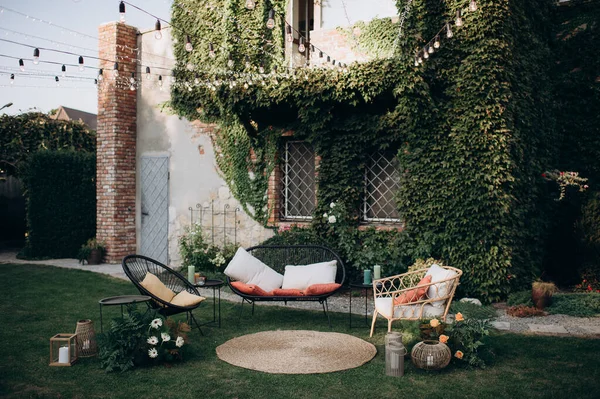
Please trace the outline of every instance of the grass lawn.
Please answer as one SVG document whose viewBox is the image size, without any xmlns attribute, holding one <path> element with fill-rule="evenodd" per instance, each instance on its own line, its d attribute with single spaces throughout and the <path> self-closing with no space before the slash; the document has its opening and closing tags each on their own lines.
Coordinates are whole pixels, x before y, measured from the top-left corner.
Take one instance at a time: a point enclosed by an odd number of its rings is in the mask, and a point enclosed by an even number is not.
<svg viewBox="0 0 600 399">
<path fill-rule="evenodd" d="M 80 398 L 286 398 L 527 398 L 596 398 L 600 389 L 600 340 L 503 334 L 495 334 L 486 341 L 494 354 L 485 370 L 471 370 L 453 366 L 441 372 L 424 372 L 409 364 L 403 378 L 386 377 L 383 353 L 385 322 L 379 323 L 376 335 L 370 340 L 367 328 L 348 329 L 347 314 L 332 314 L 333 331 L 352 334 L 375 344 L 379 352 L 372 361 L 361 367 L 343 372 L 309 375 L 273 375 L 239 368 L 221 361 L 216 357 L 215 348 L 231 338 L 258 331 L 282 329 L 305 329 L 330 331 L 322 313 L 295 310 L 278 307 L 257 307 L 253 319 L 248 310 L 238 323 L 238 303 L 222 302 L 222 328 L 204 328 L 204 337 L 195 331 L 190 334 L 191 341 L 185 362 L 169 367 L 138 368 L 126 373 L 104 373 L 96 358 L 81 359 L 72 367 L 49 367 L 49 338 L 58 332 L 74 332 L 77 320 L 87 318 L 94 319 L 97 333 L 100 329 L 98 300 L 108 296 L 137 293 L 130 283 L 90 272 L 31 265 L 0 265 L 0 312 L 2 324 L 0 331 L 0 397 Z M 194 313 L 205 318 L 212 318 L 212 303 L 208 302 Z M 104 307 L 105 322 L 119 313 L 118 307 Z"/>
</svg>

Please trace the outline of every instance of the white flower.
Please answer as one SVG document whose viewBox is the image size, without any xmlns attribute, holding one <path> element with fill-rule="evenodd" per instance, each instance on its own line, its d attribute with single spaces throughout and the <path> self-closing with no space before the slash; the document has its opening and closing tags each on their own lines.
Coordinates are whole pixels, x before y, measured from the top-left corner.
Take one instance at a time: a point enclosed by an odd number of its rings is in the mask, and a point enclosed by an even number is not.
<svg viewBox="0 0 600 399">
<path fill-rule="evenodd" d="M 176 346 L 178 347 L 182 347 L 184 344 L 184 339 L 182 337 L 178 336 L 176 340 Z"/>
<path fill-rule="evenodd" d="M 330 208 L 332 208 L 332 209 L 337 205 L 333 202 L 331 203 L 330 204 Z"/>
<path fill-rule="evenodd" d="M 335 216 L 332 215 L 328 217 L 328 222 L 332 224 L 335 223 L 336 223 L 337 220 Z"/>
<path fill-rule="evenodd" d="M 158 356 L 158 352 L 157 352 L 156 348 L 151 348 L 153 349 L 148 350 L 148 354 L 150 358 L 156 358 Z"/>
<path fill-rule="evenodd" d="M 170 339 L 170 337 L 168 333 L 163 333 L 165 332 L 161 333 L 161 337 L 163 342 L 168 342 Z"/>
<path fill-rule="evenodd" d="M 323 218 L 327 218 L 328 216 L 327 212 L 326 214 L 325 212 L 323 215 Z"/>
<path fill-rule="evenodd" d="M 155 336 L 151 336 L 151 337 L 147 339 L 147 343 L 153 345 L 159 344 L 158 343 L 158 338 Z"/>
<path fill-rule="evenodd" d="M 153 320 L 152 321 L 150 324 L 151 327 L 155 329 L 158 329 L 163 324 L 162 319 L 158 318 L 157 318 Z"/>
</svg>

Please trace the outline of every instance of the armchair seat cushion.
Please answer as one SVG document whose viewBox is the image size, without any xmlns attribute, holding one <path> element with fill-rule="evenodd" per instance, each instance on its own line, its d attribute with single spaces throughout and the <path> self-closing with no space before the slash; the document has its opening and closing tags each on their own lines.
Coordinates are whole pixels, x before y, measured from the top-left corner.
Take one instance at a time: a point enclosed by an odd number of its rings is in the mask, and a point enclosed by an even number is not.
<svg viewBox="0 0 600 399">
<path fill-rule="evenodd" d="M 246 284 L 242 282 L 238 281 L 233 281 L 230 285 L 242 293 L 247 295 L 260 296 L 269 296 L 274 295 L 270 292 L 267 292 L 260 287 L 256 285 L 250 284 Z"/>
<path fill-rule="evenodd" d="M 305 294 L 304 292 L 298 289 L 281 289 L 279 288 L 272 291 L 272 295 L 275 296 L 304 296 Z"/>
<path fill-rule="evenodd" d="M 393 318 L 428 318 L 441 316 L 444 312 L 444 308 L 431 305 L 432 304 L 418 304 L 416 305 L 408 305 L 394 306 L 393 311 Z M 375 305 L 377 312 L 387 318 L 392 318 L 392 298 L 390 297 L 375 298 Z M 423 314 L 421 314 L 421 307 L 423 307 Z"/>
</svg>

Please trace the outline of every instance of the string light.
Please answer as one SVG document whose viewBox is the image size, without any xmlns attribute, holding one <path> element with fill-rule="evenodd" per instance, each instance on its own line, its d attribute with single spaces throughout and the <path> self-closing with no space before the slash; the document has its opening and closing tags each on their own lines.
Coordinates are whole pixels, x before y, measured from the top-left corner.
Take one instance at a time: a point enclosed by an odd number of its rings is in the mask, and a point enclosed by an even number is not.
<svg viewBox="0 0 600 399">
<path fill-rule="evenodd" d="M 231 54 L 229 54 L 228 58 L 227 65 L 229 68 L 233 68 L 234 66 L 234 62 Z"/>
<path fill-rule="evenodd" d="M 163 82 L 162 81 L 162 75 L 159 75 L 158 78 L 158 85 L 162 91 Z"/>
<path fill-rule="evenodd" d="M 120 22 L 123 23 L 125 23 L 126 18 L 125 13 L 125 5 L 124 1 L 121 1 L 119 5 Z"/>
<path fill-rule="evenodd" d="M 14 83 L 14 78 L 15 78 L 14 74 L 11 74 L 10 77 L 10 84 L 13 85 Z"/>
<path fill-rule="evenodd" d="M 55 76 L 55 78 L 56 86 L 59 87 L 60 85 L 60 81 L 58 77 L 59 76 Z"/>
<path fill-rule="evenodd" d="M 37 48 L 34 49 L 33 58 L 33 63 L 36 65 L 40 64 L 39 63 L 40 50 Z"/>
<path fill-rule="evenodd" d="M 119 76 L 119 72 L 118 68 L 119 68 L 118 62 L 115 62 L 114 65 L 113 73 L 113 77 L 116 79 Z"/>
<path fill-rule="evenodd" d="M 135 89 L 135 74 L 133 71 L 129 80 L 130 85 L 129 89 L 132 91 L 136 90 Z"/>
<path fill-rule="evenodd" d="M 190 37 L 189 35 L 186 35 L 186 40 L 185 49 L 187 52 L 191 52 L 193 51 L 193 47 L 191 42 Z"/>
<path fill-rule="evenodd" d="M 61 72 L 62 72 L 61 74 L 63 78 L 66 76 L 66 66 L 63 64 L 61 68 Z"/>
<path fill-rule="evenodd" d="M 247 54 L 245 57 L 245 65 L 246 69 L 250 69 L 251 65 L 249 56 Z"/>
<path fill-rule="evenodd" d="M 457 10 L 456 15 L 455 25 L 456 27 L 460 27 L 463 26 L 463 22 L 461 12 L 461 10 Z"/>
<path fill-rule="evenodd" d="M 103 70 L 101 67 L 98 72 L 98 76 L 97 78 L 100 83 L 103 79 Z"/>
<path fill-rule="evenodd" d="M 261 64 L 259 67 L 259 72 L 260 74 L 264 74 L 265 70 L 264 68 L 264 64 Z"/>
<path fill-rule="evenodd" d="M 147 66 L 146 69 L 146 79 L 149 80 L 151 79 L 151 74 L 150 67 Z"/>
<path fill-rule="evenodd" d="M 453 37 L 453 33 L 452 31 L 449 23 L 447 23 L 446 26 L 446 32 L 447 30 L 446 36 L 447 38 L 451 38 Z"/>
<path fill-rule="evenodd" d="M 156 40 L 160 40 L 162 37 L 161 28 L 161 24 L 159 19 L 157 19 L 155 25 L 155 32 L 154 36 Z"/>
<path fill-rule="evenodd" d="M 304 37 L 301 36 L 299 42 L 298 50 L 300 53 L 304 53 L 305 50 Z"/>
<path fill-rule="evenodd" d="M 286 38 L 288 42 L 293 42 L 293 37 L 292 30 L 290 25 L 286 25 Z"/>
<path fill-rule="evenodd" d="M 213 43 L 209 43 L 209 55 L 211 58 L 215 58 L 216 56 L 214 49 Z"/>
<path fill-rule="evenodd" d="M 19 59 L 19 67 L 21 72 L 24 72 L 25 70 L 24 63 L 23 59 Z"/>
<path fill-rule="evenodd" d="M 429 53 L 425 50 L 423 50 L 423 59 L 425 59 L 425 60 L 429 58 Z"/>
<path fill-rule="evenodd" d="M 440 47 L 440 40 L 439 35 L 436 35 L 433 47 L 437 49 Z"/>
<path fill-rule="evenodd" d="M 434 52 L 434 50 L 433 46 L 429 45 L 427 48 L 427 52 L 430 54 L 433 54 Z"/>
<path fill-rule="evenodd" d="M 269 12 L 267 21 L 266 26 L 269 29 L 273 29 L 275 25 L 275 22 L 274 17 L 275 13 L 274 9 L 271 9 Z"/>
<path fill-rule="evenodd" d="M 469 11 L 473 12 L 477 10 L 477 4 L 475 0 L 471 0 L 469 4 Z"/>
<path fill-rule="evenodd" d="M 256 4 L 254 0 L 246 0 L 245 5 L 245 7 L 249 10 L 253 10 L 255 8 Z"/>
<path fill-rule="evenodd" d="M 82 56 L 79 56 L 78 62 L 79 66 L 79 71 L 82 72 L 83 72 L 85 68 L 84 67 L 84 60 Z"/>
</svg>

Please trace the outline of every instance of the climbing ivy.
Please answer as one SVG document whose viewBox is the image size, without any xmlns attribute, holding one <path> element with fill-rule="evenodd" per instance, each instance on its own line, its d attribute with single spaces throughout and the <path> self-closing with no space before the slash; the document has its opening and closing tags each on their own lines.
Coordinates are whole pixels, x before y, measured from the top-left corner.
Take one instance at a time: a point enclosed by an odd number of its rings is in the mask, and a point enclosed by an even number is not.
<svg viewBox="0 0 600 399">
<path fill-rule="evenodd" d="M 311 143 L 321 158 L 318 176 L 317 206 L 313 216 L 313 229 L 342 251 L 345 258 L 362 263 L 359 253 L 365 238 L 346 232 L 359 224 L 358 214 L 367 154 L 377 151 L 396 151 L 401 167 L 401 187 L 397 195 L 398 208 L 406 225 L 401 242 L 407 256 L 432 256 L 465 271 L 461 290 L 489 302 L 504 297 L 512 284 L 523 285 L 538 273 L 544 250 L 543 241 L 548 227 L 545 216 L 550 200 L 541 173 L 556 166 L 561 132 L 556 128 L 555 97 L 553 92 L 551 42 L 553 4 L 550 0 L 516 1 L 479 0 L 477 12 L 467 12 L 468 0 L 415 0 L 403 27 L 404 36 L 398 37 L 398 24 L 387 19 L 360 24 L 348 32 L 358 49 L 375 58 L 370 62 L 349 65 L 348 70 L 303 68 L 289 73 L 284 68 L 281 20 L 272 32 L 263 27 L 270 6 L 283 10 L 283 2 L 260 2 L 254 13 L 244 9 L 242 0 L 218 2 L 232 19 L 193 0 L 182 1 L 196 12 L 189 14 L 173 9 L 173 23 L 198 34 L 204 43 L 220 43 L 227 51 L 210 60 L 206 49 L 187 54 L 183 35 L 176 33 L 177 79 L 186 83 L 198 79 L 201 85 L 177 85 L 172 92 L 172 107 L 182 116 L 220 124 L 217 143 L 223 156 L 218 162 L 233 193 L 254 209 L 254 217 L 264 221 L 266 201 L 264 180 L 250 185 L 249 171 L 267 177 L 274 165 L 273 151 L 280 134 L 293 131 L 294 137 Z M 442 38 L 442 46 L 422 65 L 414 67 L 414 56 L 459 10 L 463 10 L 464 27 L 453 27 L 454 39 Z M 343 220 L 333 228 L 323 216 L 333 201 L 342 208 Z M 225 66 L 230 52 L 237 66 L 231 72 Z M 267 39 L 270 57 L 254 48 L 265 45 L 261 38 Z M 259 64 L 265 65 L 266 74 L 256 73 Z M 397 0 L 398 10 L 404 9 L 405 1 Z M 243 56 L 249 55 L 250 66 L 246 67 Z M 188 61 L 196 66 L 193 72 L 187 68 Z"/>
</svg>

